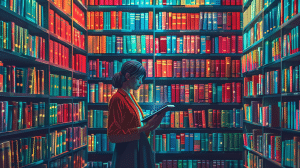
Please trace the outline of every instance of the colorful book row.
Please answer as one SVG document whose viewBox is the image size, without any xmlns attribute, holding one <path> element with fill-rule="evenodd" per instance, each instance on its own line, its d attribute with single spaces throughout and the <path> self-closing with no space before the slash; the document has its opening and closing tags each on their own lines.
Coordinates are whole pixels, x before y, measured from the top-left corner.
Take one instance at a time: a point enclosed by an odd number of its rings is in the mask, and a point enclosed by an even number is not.
<svg viewBox="0 0 300 168">
<path fill-rule="evenodd" d="M 296 136 L 294 136 L 293 139 L 287 140 L 283 140 L 282 143 L 282 164 L 283 166 L 294 167 L 299 167 L 300 165 L 300 158 L 299 160 L 300 152 L 300 137 Z"/>
<path fill-rule="evenodd" d="M 242 5 L 242 1 L 240 0 L 221 0 L 223 1 L 215 0 L 171 0 L 156 0 L 154 3 L 153 0 L 115 0 L 111 1 L 105 0 L 89 0 L 88 2 L 87 0 L 87 5 L 92 5 L 90 6 L 99 5 L 143 5 L 187 5 L 227 5 Z"/>
<path fill-rule="evenodd" d="M 0 20 L 0 34 L 4 35 L 0 39 L 0 48 L 6 49 L 11 51 L 20 53 L 25 55 L 28 56 L 45 60 L 45 39 L 41 37 L 32 35 L 29 34 L 28 29 L 22 27 L 17 25 L 13 22 L 7 22 Z"/>
<path fill-rule="evenodd" d="M 71 35 L 72 37 L 71 31 L 72 31 L 71 27 L 72 23 L 70 23 L 57 13 L 56 13 L 51 9 L 49 9 L 49 18 L 48 22 L 49 26 L 49 31 L 65 40 L 70 43 L 71 43 Z"/>
<path fill-rule="evenodd" d="M 0 104 L 1 113 L 0 114 L 0 132 L 15 131 L 19 130 L 32 128 L 42 126 L 46 125 L 45 124 L 45 102 L 34 103 L 32 102 L 25 102 L 9 101 L 11 102 L 5 101 L 1 101 Z"/>
<path fill-rule="evenodd" d="M 69 68 L 69 63 L 70 65 L 69 59 L 69 55 L 70 51 L 69 48 L 62 44 L 58 42 L 51 40 L 49 40 L 49 62 L 52 63 L 68 68 Z"/>
<path fill-rule="evenodd" d="M 72 83 L 72 77 L 68 77 L 63 75 L 51 74 L 50 75 L 50 96 L 72 96 L 72 87 L 74 90 Z"/>
<path fill-rule="evenodd" d="M 72 1 L 70 0 L 51 0 L 55 5 L 57 7 L 64 12 L 69 15 L 71 15 L 71 11 Z"/>
<path fill-rule="evenodd" d="M 213 134 L 205 133 L 178 133 L 180 134 L 172 133 L 168 133 L 170 134 L 155 135 L 155 152 L 163 152 L 188 151 L 243 151 L 243 133 L 211 133 Z"/>
<path fill-rule="evenodd" d="M 107 167 L 111 167 L 112 165 L 112 161 L 105 162 L 99 161 L 91 161 L 87 163 L 87 168 L 96 168 Z"/>
<path fill-rule="evenodd" d="M 243 168 L 243 165 L 242 160 L 162 160 L 162 162 L 156 163 L 155 168 L 210 168 L 211 166 L 214 168 Z"/>
<path fill-rule="evenodd" d="M 256 156 L 258 155 L 252 153 L 249 151 L 245 150 L 244 153 L 244 165 L 248 167 L 252 167 L 251 166 L 254 168 L 262 168 L 263 159 L 259 156 Z"/>
<path fill-rule="evenodd" d="M 243 48 L 244 50 L 253 45 L 253 44 L 261 39 L 262 39 L 263 35 L 263 28 L 262 30 L 263 23 L 261 19 L 259 19 L 248 31 L 244 31 L 243 38 L 244 42 L 243 44 Z"/>
<path fill-rule="evenodd" d="M 241 57 L 242 66 L 242 73 L 245 73 L 256 69 L 268 63 L 268 50 L 264 52 L 266 53 L 264 54 L 263 55 L 263 51 L 262 47 L 258 47 L 258 48 L 251 51 L 247 53 Z M 266 41 L 265 46 L 267 49 L 269 43 L 270 42 Z M 273 45 L 272 48 L 273 50 Z"/>
<path fill-rule="evenodd" d="M 5 68 L 0 60 L 0 92 L 22 93 L 37 94 L 43 94 L 45 93 L 44 82 L 44 70 L 37 70 L 36 67 L 31 67 L 25 68 L 17 67 L 13 65 L 7 65 Z"/>
<path fill-rule="evenodd" d="M 211 12 L 189 13 L 183 13 L 163 12 L 159 12 L 155 14 L 156 22 L 156 30 L 240 30 L 241 28 L 241 17 L 240 12 Z"/>
<path fill-rule="evenodd" d="M 85 15 L 84 11 L 82 11 L 74 2 L 72 8 L 73 10 L 72 15 L 73 19 L 79 23 L 80 25 L 84 26 L 84 29 L 86 24 L 85 19 Z"/>
<path fill-rule="evenodd" d="M 74 167 L 84 167 L 85 164 L 86 166 L 85 156 L 87 155 L 86 150 L 81 150 L 79 151 L 74 153 L 73 157 L 71 156 L 66 156 L 55 160 L 50 162 L 49 165 L 50 168 L 64 167 L 67 168 L 71 167 L 71 165 L 74 165 Z M 43 165 L 38 165 L 41 166 L 38 168 L 47 168 L 47 166 L 43 167 L 41 167 Z M 74 162 L 72 164 L 72 157 Z"/>
<path fill-rule="evenodd" d="M 265 75 L 259 74 L 257 75 L 253 75 L 250 77 L 244 77 L 244 96 L 246 97 L 251 96 L 264 95 L 265 93 L 264 91 Z"/>
<path fill-rule="evenodd" d="M 248 8 L 244 11 L 243 16 L 243 21 L 245 25 L 246 25 L 254 19 L 263 8 L 264 7 L 263 0 L 255 0 L 251 2 Z"/>
<path fill-rule="evenodd" d="M 160 128 L 241 128 L 242 124 L 241 123 L 241 110 L 239 109 L 234 108 L 231 110 L 226 110 L 212 109 L 204 110 L 197 110 L 189 109 L 186 111 L 168 111 L 162 121 L 160 125 Z"/>
<path fill-rule="evenodd" d="M 214 37 L 210 36 L 188 35 L 177 36 L 177 35 L 170 35 L 166 36 L 161 36 L 157 38 L 155 38 L 155 53 L 182 53 L 199 54 L 199 53 L 203 54 L 220 53 L 224 54 L 235 53 L 242 53 L 243 40 L 243 36 L 234 36 L 236 35 L 228 36 L 220 36 Z"/>
<path fill-rule="evenodd" d="M 283 35 L 283 57 L 285 57 L 293 54 L 299 51 L 299 26 L 294 27 L 296 28 L 291 29 L 291 32 L 288 33 Z"/>
<path fill-rule="evenodd" d="M 90 134 L 92 135 L 88 135 L 88 143 L 89 141 L 88 150 L 89 152 L 93 152 L 106 151 L 114 151 L 115 145 L 115 143 L 111 143 L 107 137 L 107 134 Z"/>
<path fill-rule="evenodd" d="M 156 94 L 155 103 L 164 103 L 168 102 L 175 103 L 241 103 L 241 89 L 242 85 L 238 82 L 233 82 L 231 83 L 227 83 L 217 86 L 217 83 L 197 84 L 191 84 L 193 85 L 185 84 L 172 84 L 168 86 L 166 85 L 156 85 Z"/>
<path fill-rule="evenodd" d="M 299 109 L 297 109 L 297 106 L 296 101 L 291 101 L 285 102 L 279 102 L 278 105 L 280 108 L 280 112 L 281 122 L 280 120 L 281 128 L 283 128 L 295 130 L 300 130 L 299 123 L 299 117 L 300 117 L 299 113 Z"/>
<path fill-rule="evenodd" d="M 67 156 L 60 158 L 51 162 L 50 163 L 49 167 L 52 168 L 60 167 L 64 167 L 68 168 L 71 167 L 72 163 L 72 156 Z"/>
<path fill-rule="evenodd" d="M 265 12 L 264 15 L 264 35 L 269 33 L 276 29 L 276 28 L 280 27 L 281 23 L 281 9 L 282 11 L 281 6 L 281 2 L 279 2 L 278 5 L 277 5 L 268 12 Z"/>
<path fill-rule="evenodd" d="M 78 30 L 74 27 L 73 28 L 73 39 L 74 37 L 73 42 L 73 44 L 78 47 L 84 50 L 85 50 L 85 34 L 82 32 Z"/>
<path fill-rule="evenodd" d="M 127 35 L 119 36 L 111 35 L 113 36 L 108 36 L 102 35 L 104 36 L 88 36 L 88 48 L 88 53 L 102 54 L 109 53 L 125 53 L 123 54 L 132 53 L 140 53 L 144 54 L 149 53 L 153 53 L 154 48 L 153 45 L 153 35 Z"/>
<path fill-rule="evenodd" d="M 74 54 L 72 58 L 72 69 L 76 70 L 74 71 L 79 71 L 85 73 L 86 73 L 86 61 L 87 63 L 86 59 L 87 59 L 85 55 L 78 54 Z"/>
<path fill-rule="evenodd" d="M 282 41 L 280 36 L 279 38 L 277 38 L 271 41 L 265 41 L 265 50 L 264 48 L 265 54 L 268 57 L 265 57 L 265 64 L 267 64 L 278 60 L 281 59 L 281 50 L 282 50 L 281 46 L 283 45 L 281 43 Z"/>
</svg>

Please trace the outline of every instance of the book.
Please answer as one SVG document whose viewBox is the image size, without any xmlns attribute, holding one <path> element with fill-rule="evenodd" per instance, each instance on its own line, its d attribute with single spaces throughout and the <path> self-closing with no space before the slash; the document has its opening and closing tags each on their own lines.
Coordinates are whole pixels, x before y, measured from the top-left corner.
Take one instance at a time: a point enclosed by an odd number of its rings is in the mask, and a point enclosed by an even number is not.
<svg viewBox="0 0 300 168">
<path fill-rule="evenodd" d="M 164 113 L 175 107 L 174 105 L 165 105 L 165 106 L 154 112 L 150 115 L 149 115 L 142 120 L 140 121 L 143 122 L 147 122 L 148 121 L 156 115 L 158 115 L 162 113 Z"/>
</svg>

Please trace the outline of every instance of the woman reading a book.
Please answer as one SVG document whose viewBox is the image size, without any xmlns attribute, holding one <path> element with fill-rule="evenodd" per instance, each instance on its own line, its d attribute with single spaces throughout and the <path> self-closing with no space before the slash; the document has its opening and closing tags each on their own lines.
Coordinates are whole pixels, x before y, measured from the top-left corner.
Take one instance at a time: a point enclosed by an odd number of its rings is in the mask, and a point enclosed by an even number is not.
<svg viewBox="0 0 300 168">
<path fill-rule="evenodd" d="M 107 135 L 111 143 L 116 143 L 112 159 L 112 168 L 141 168 L 146 167 L 151 168 L 155 168 L 155 165 L 152 150 L 147 138 L 150 132 L 158 127 L 164 117 L 165 113 L 160 114 L 155 116 L 144 125 L 141 121 L 143 118 L 143 111 L 132 94 L 130 93 L 130 89 L 138 90 L 146 76 L 146 72 L 145 69 L 139 61 L 128 61 L 123 64 L 120 72 L 115 74 L 112 80 L 113 86 L 119 90 L 111 97 L 109 104 Z"/>
</svg>

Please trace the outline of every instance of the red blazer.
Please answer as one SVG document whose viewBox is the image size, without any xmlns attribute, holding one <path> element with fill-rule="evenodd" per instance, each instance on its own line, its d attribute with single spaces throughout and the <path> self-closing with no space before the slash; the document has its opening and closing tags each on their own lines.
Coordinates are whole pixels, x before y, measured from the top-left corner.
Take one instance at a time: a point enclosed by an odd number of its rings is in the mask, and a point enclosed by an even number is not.
<svg viewBox="0 0 300 168">
<path fill-rule="evenodd" d="M 120 89 L 118 89 L 118 91 L 111 97 L 108 107 L 109 105 L 108 112 L 108 122 L 107 135 L 110 141 L 110 142 L 115 143 L 126 142 L 140 139 L 140 135 L 138 132 L 137 127 L 141 127 L 139 114 L 138 110 L 129 96 L 124 90 Z M 133 95 L 130 93 L 142 114 L 143 116 L 143 112 L 141 108 L 136 101 Z M 149 132 L 145 132 L 148 138 Z"/>
</svg>

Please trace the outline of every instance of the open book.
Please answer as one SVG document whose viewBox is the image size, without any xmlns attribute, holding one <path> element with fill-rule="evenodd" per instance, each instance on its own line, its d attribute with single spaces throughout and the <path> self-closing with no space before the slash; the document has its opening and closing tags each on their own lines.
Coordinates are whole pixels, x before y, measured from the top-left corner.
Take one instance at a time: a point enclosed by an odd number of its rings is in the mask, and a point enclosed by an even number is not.
<svg viewBox="0 0 300 168">
<path fill-rule="evenodd" d="M 149 115 L 142 120 L 140 121 L 142 122 L 146 122 L 151 119 L 154 115 L 162 113 L 164 113 L 171 110 L 171 109 L 175 107 L 174 105 L 167 105 L 165 106 L 153 113 Z"/>
</svg>

